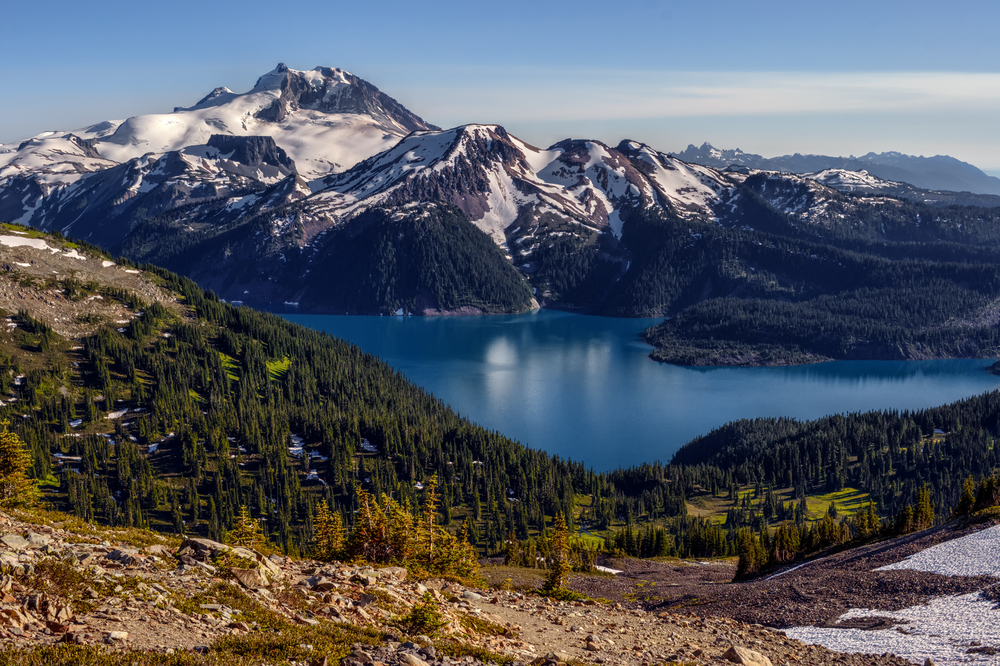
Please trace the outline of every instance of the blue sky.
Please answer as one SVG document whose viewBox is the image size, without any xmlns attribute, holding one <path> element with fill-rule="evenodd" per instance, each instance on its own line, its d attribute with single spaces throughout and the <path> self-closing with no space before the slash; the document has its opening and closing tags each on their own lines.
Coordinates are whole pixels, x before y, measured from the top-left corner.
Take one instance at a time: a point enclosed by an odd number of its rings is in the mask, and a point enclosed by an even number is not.
<svg viewBox="0 0 1000 666">
<path fill-rule="evenodd" d="M 498 122 L 526 140 L 543 146 L 569 136 L 614 142 L 631 137 L 672 152 L 702 141 L 770 156 L 794 152 L 846 155 L 888 150 L 927 155 L 950 154 L 987 169 L 1000 169 L 1000 53 L 994 32 L 1000 23 L 1000 2 L 897 2 L 673 1 L 654 0 L 478 3 L 474 2 L 200 2 L 144 3 L 95 0 L 91 2 L 6 3 L 0 64 L 0 142 L 16 141 L 49 129 L 71 129 L 102 120 L 163 111 L 193 103 L 217 85 L 243 92 L 280 61 L 297 70 L 322 65 L 343 67 L 368 80 L 429 121 L 445 127 L 468 122 Z"/>
</svg>

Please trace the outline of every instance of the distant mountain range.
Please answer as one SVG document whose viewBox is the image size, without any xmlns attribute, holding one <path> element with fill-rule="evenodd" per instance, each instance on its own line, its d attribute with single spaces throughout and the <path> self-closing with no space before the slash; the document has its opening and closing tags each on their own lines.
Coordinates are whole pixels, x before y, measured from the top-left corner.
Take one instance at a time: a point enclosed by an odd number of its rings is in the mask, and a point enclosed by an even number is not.
<svg viewBox="0 0 1000 666">
<path fill-rule="evenodd" d="M 623 316 L 678 315 L 656 338 L 666 361 L 683 362 L 767 363 L 840 357 L 926 357 L 991 353 L 993 344 L 978 327 L 969 339 L 965 328 L 942 339 L 941 328 L 955 312 L 929 316 L 925 325 L 938 327 L 934 344 L 898 337 L 872 342 L 862 323 L 841 333 L 855 341 L 802 351 L 802 335 L 765 353 L 691 347 L 706 321 L 679 315 L 706 302 L 730 299 L 798 303 L 859 288 L 886 287 L 903 280 L 913 292 L 960 305 L 967 325 L 991 321 L 992 278 L 949 272 L 940 262 L 1000 266 L 1000 196 L 924 189 L 862 171 L 831 167 L 802 174 L 765 170 L 752 165 L 704 166 L 627 139 L 613 147 L 597 141 L 568 139 L 542 150 L 496 126 L 471 124 L 445 130 L 435 128 L 362 79 L 333 67 L 298 72 L 279 65 L 243 95 L 219 87 L 195 105 L 169 113 L 104 123 L 73 132 L 51 132 L 0 148 L 0 218 L 82 238 L 138 261 L 154 263 L 188 275 L 229 301 L 262 307 L 333 313 L 424 314 L 514 312 L 541 305 Z M 843 308 L 881 309 L 887 296 L 867 294 Z M 782 337 L 758 320 L 764 346 Z M 722 163 L 740 157 L 702 146 Z M 909 261 L 902 273 L 884 262 Z M 714 331 L 715 339 L 744 334 Z"/>
<path fill-rule="evenodd" d="M 940 155 L 929 157 L 907 155 L 897 152 L 869 153 L 860 157 L 840 157 L 796 154 L 769 158 L 739 150 L 721 150 L 706 142 L 699 147 L 690 144 L 684 151 L 672 154 L 685 161 L 720 168 L 736 165 L 758 169 L 802 174 L 819 172 L 831 169 L 860 172 L 864 171 L 880 179 L 908 184 L 917 188 L 979 194 L 1000 195 L 1000 178 L 988 175 L 975 166 L 952 157 Z"/>
</svg>

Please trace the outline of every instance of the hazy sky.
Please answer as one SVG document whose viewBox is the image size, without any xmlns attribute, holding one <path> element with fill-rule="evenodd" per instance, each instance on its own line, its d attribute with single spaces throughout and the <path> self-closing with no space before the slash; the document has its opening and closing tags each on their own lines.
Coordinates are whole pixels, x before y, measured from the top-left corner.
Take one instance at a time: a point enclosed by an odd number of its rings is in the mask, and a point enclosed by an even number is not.
<svg viewBox="0 0 1000 666">
<path fill-rule="evenodd" d="M 402 2 L 260 2 L 256 0 L 153 3 L 75 0 L 71 2 L 6 2 L 0 46 L 0 142 L 16 141 L 50 129 L 72 129 L 96 122 L 191 105 L 217 85 L 243 92 L 280 61 L 297 70 L 321 65 L 342 67 L 371 82 L 429 121 L 443 127 L 472 122 L 499 123 L 532 144 L 547 145 L 565 137 L 596 138 L 613 144 L 632 137 L 669 152 L 704 142 L 771 156 L 795 152 L 843 155 L 892 150 L 922 155 L 949 154 L 987 169 L 1000 169 L 1000 49 L 997 45 L 1000 3 L 983 1 L 788 2 L 623 0 L 614 1 Z"/>
</svg>

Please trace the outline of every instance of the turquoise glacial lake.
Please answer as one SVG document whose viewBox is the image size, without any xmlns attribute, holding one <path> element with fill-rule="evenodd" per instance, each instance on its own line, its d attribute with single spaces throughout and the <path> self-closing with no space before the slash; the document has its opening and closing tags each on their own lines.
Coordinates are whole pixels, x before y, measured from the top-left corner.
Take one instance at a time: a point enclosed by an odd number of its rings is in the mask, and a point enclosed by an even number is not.
<svg viewBox="0 0 1000 666">
<path fill-rule="evenodd" d="M 886 409 L 906 410 L 936 406 L 999 388 L 1000 379 L 983 370 L 995 360 L 891 361 L 846 361 L 778 368 L 690 368 L 660 364 L 647 357 L 652 348 L 641 340 L 641 332 L 661 319 L 616 319 L 542 310 L 522 315 L 462 317 L 376 317 L 284 314 L 288 320 L 339 336 L 380 357 L 471 420 L 535 448 L 583 462 L 599 471 L 657 460 L 667 462 L 681 445 L 727 422 L 744 418 L 787 416 L 807 420 L 831 414 Z"/>
</svg>

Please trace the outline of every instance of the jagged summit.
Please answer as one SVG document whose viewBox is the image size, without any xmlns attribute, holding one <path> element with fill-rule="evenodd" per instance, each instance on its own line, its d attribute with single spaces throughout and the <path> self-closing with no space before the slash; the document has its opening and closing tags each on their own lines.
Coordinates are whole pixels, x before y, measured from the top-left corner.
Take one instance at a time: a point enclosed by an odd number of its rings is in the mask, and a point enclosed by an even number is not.
<svg viewBox="0 0 1000 666">
<path fill-rule="evenodd" d="M 256 82 L 250 93 L 279 89 L 281 88 L 289 70 L 284 63 L 279 63 L 275 68 L 259 77 Z"/>
</svg>

